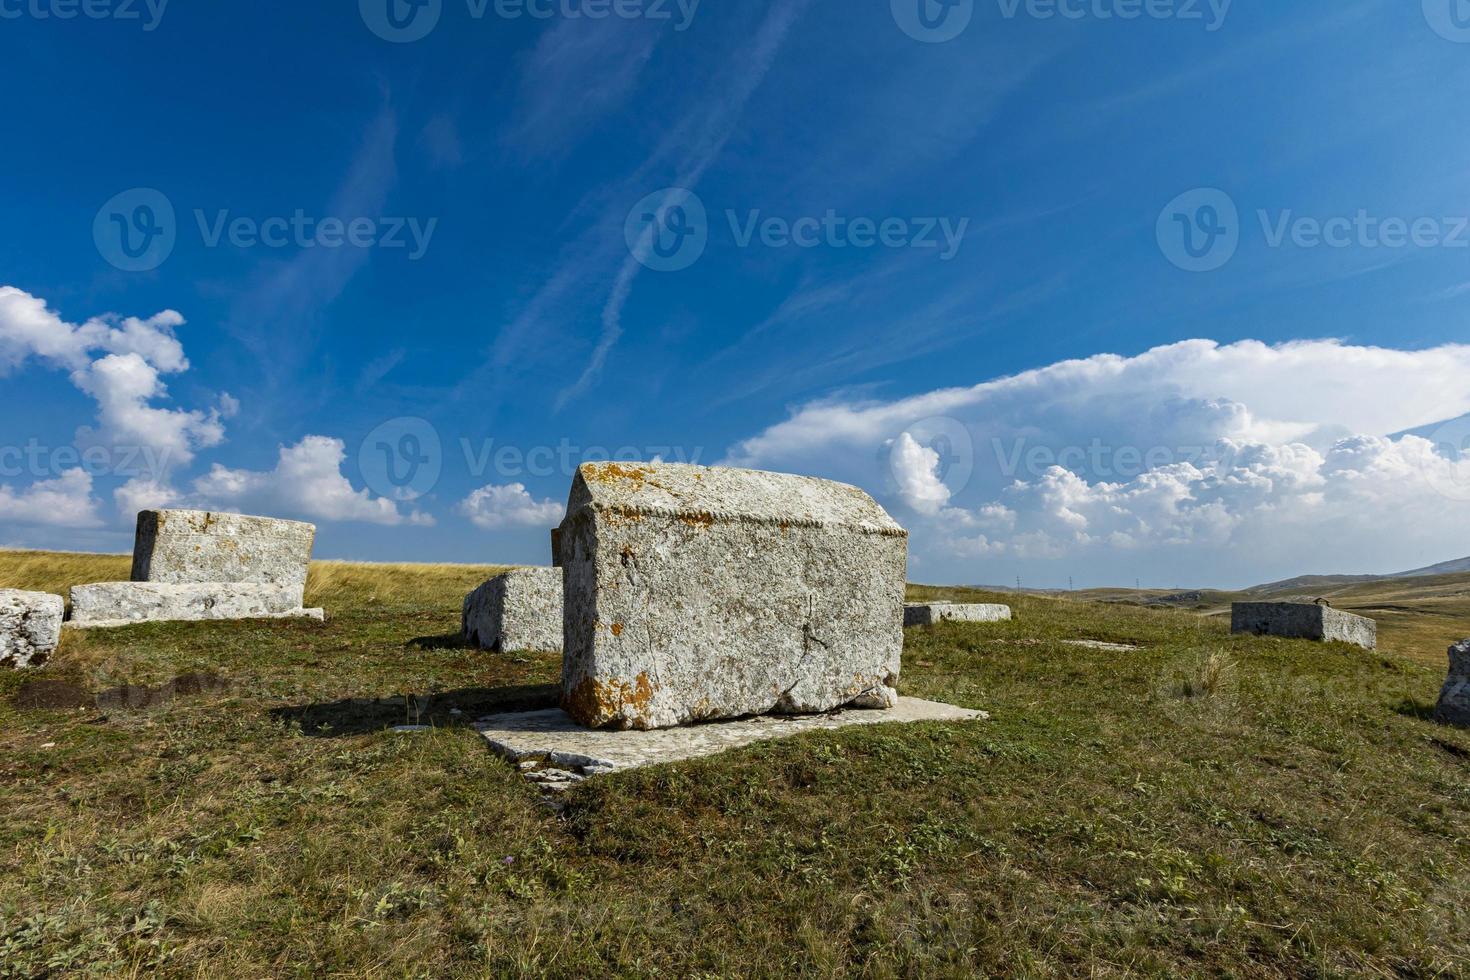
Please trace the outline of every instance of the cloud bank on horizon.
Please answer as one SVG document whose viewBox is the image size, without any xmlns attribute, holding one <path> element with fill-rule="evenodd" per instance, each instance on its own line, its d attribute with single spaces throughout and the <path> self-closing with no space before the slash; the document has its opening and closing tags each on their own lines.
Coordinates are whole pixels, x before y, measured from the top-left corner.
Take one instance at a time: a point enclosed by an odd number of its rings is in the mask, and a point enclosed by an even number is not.
<svg viewBox="0 0 1470 980">
<path fill-rule="evenodd" d="M 887 459 L 886 491 L 905 509 L 921 568 L 954 569 L 969 559 L 1008 559 L 1010 567 L 1060 569 L 1084 560 L 1112 562 L 1118 584 L 1138 576 L 1161 582 L 1244 584 L 1272 575 L 1312 571 L 1396 571 L 1451 548 L 1470 514 L 1470 391 L 1462 382 L 1470 365 L 1470 346 L 1453 344 L 1410 352 L 1321 340 L 1275 344 L 1189 340 L 1156 348 L 1134 357 L 1100 354 L 962 388 L 940 390 L 891 401 L 816 401 L 732 449 L 732 465 L 794 469 L 863 483 L 875 457 Z"/>
<path fill-rule="evenodd" d="M 1300 571 L 1303 554 L 1334 570 L 1360 570 L 1372 560 L 1382 572 L 1437 552 L 1470 517 L 1470 391 L 1457 381 L 1470 373 L 1470 345 L 1448 344 L 1414 352 L 1315 339 L 1278 344 L 1188 340 L 1130 356 L 1099 354 L 976 384 L 887 401 L 824 399 L 795 408 L 790 417 L 734 445 L 724 463 L 792 471 L 851 482 L 874 492 L 912 531 L 915 570 L 954 576 L 983 559 L 1002 559 L 1030 570 L 1117 555 L 1120 582 L 1131 567 L 1235 584 L 1276 570 Z M 112 487 L 113 508 L 104 506 L 92 475 L 78 466 L 49 479 L 0 485 L 0 520 L 23 526 L 63 529 L 127 526 L 137 509 L 184 505 L 379 526 L 430 526 L 441 517 L 488 531 L 552 526 L 561 519 L 562 503 L 536 499 L 523 483 L 482 486 L 440 516 L 353 485 L 343 438 L 310 433 L 281 448 L 272 470 L 252 470 L 215 461 L 191 476 L 202 455 L 225 451 L 227 422 L 243 408 L 222 392 L 208 409 L 175 407 L 162 377 L 186 374 L 190 365 L 176 331 L 186 321 L 172 310 L 143 319 L 102 314 L 77 325 L 66 321 L 37 296 L 0 286 L 0 371 L 59 370 L 94 403 L 95 419 L 76 428 L 77 448 L 134 449 L 157 465 Z"/>
</svg>

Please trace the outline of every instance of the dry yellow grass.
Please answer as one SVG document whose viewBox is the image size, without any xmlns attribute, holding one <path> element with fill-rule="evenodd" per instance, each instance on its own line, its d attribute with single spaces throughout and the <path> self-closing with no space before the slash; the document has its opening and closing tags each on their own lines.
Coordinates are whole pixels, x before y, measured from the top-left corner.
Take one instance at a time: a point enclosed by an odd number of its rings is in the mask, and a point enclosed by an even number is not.
<svg viewBox="0 0 1470 980">
<path fill-rule="evenodd" d="M 431 600 L 453 603 L 494 575 L 507 569 L 503 566 L 315 561 L 310 568 L 306 596 L 308 606 L 337 606 L 349 597 L 353 604 L 398 605 L 419 605 Z M 0 587 L 64 594 L 74 585 L 129 580 L 132 558 L 125 555 L 103 555 L 54 552 L 0 550 Z"/>
</svg>

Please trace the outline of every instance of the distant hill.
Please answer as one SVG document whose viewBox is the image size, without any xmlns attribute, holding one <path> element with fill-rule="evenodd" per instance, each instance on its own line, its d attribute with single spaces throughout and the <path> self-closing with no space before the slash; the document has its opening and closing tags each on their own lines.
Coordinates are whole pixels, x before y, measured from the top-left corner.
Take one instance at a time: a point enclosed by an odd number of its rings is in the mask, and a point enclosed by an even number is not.
<svg viewBox="0 0 1470 980">
<path fill-rule="evenodd" d="M 1243 591 L 1251 594 L 1274 593 L 1288 591 L 1330 588 L 1379 581 L 1429 577 L 1470 572 L 1470 557 L 1439 563 L 1425 568 L 1406 572 L 1378 575 L 1308 575 L 1252 587 Z"/>
<path fill-rule="evenodd" d="M 1396 574 L 1388 577 L 1393 578 L 1407 578 L 1422 577 L 1470 572 L 1470 557 L 1445 562 L 1425 568 Z"/>
</svg>

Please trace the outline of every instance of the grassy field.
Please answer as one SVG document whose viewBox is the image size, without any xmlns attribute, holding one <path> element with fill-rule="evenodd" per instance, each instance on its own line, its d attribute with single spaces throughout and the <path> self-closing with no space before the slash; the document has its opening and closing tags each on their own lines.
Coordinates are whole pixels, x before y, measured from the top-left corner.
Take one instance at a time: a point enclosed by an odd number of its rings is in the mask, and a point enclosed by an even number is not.
<svg viewBox="0 0 1470 980">
<path fill-rule="evenodd" d="M 1442 576 L 1309 584 L 1292 583 L 1240 592 L 1209 590 L 1196 594 L 1106 589 L 1075 593 L 1075 599 L 1142 604 L 1164 604 L 1219 618 L 1228 624 L 1232 601 L 1311 601 L 1324 597 L 1336 608 L 1377 620 L 1382 649 L 1436 667 L 1446 664 L 1446 649 L 1451 643 L 1470 636 L 1470 574 L 1462 573 Z"/>
<path fill-rule="evenodd" d="M 460 599 L 490 568 L 315 566 L 307 602 L 328 607 L 329 622 L 146 626 L 68 637 L 46 669 L 0 679 L 0 976 L 204 976 L 975 975 L 1461 976 L 1470 973 L 1470 737 L 1427 720 L 1444 675 L 1443 646 L 1468 630 L 1405 622 L 1441 648 L 1438 664 L 1338 647 L 1230 636 L 1218 617 L 1141 604 L 1004 596 L 1018 611 L 1013 624 L 938 626 L 908 632 L 903 692 L 991 711 L 991 722 L 818 733 L 706 760 L 595 779 L 574 791 L 558 814 L 461 723 L 497 709 L 551 704 L 559 665 L 552 655 L 490 655 L 455 647 Z M 52 588 L 124 575 L 127 559 L 0 554 L 0 586 Z M 1109 654 L 1067 644 L 1079 638 L 1139 646 Z M 389 728 L 407 721 L 431 721 L 432 734 L 394 735 Z M 915 596 L 968 594 L 915 588 Z"/>
</svg>

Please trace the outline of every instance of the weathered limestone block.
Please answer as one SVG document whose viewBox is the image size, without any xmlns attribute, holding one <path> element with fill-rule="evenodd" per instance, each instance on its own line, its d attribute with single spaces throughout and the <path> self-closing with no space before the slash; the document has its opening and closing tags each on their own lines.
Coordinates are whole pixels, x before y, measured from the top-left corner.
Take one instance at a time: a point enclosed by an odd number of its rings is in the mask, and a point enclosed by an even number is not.
<svg viewBox="0 0 1470 980">
<path fill-rule="evenodd" d="M 64 599 L 58 595 L 7 589 L 0 589 L 0 668 L 22 668 L 42 665 L 56 649 L 59 643 L 64 613 Z"/>
<path fill-rule="evenodd" d="M 1437 719 L 1448 724 L 1470 727 L 1470 639 L 1466 639 L 1449 648 L 1450 667 L 1448 679 L 1443 689 L 1436 713 Z"/>
<path fill-rule="evenodd" d="M 1232 633 L 1307 639 L 1326 642 L 1342 642 L 1374 650 L 1377 645 L 1377 629 L 1375 620 L 1346 613 L 1321 604 L 1264 602 L 1260 603 L 1235 603 L 1232 608 Z"/>
<path fill-rule="evenodd" d="M 765 472 L 675 464 L 588 463 L 576 475 L 560 537 L 559 558 L 566 574 L 563 706 L 577 722 L 590 727 L 648 730 L 749 715 L 817 713 L 844 707 L 893 708 L 901 662 L 907 535 L 872 498 L 857 488 L 818 479 Z"/>
<path fill-rule="evenodd" d="M 193 583 L 185 584 L 128 582 L 76 586 L 71 589 L 72 617 L 68 625 L 79 628 L 113 627 L 143 622 L 235 620 L 265 618 L 324 618 L 321 610 L 301 609 L 299 586 L 288 584 L 238 583 Z"/>
<path fill-rule="evenodd" d="M 172 584 L 199 583 L 249 583 L 296 586 L 299 597 L 305 585 L 316 529 L 309 523 L 223 513 L 178 510 L 142 511 L 138 516 L 132 572 L 132 581 Z"/>
<path fill-rule="evenodd" d="M 561 652 L 563 641 L 563 574 L 559 568 L 522 568 L 493 578 L 467 597 L 464 604 L 462 620 L 463 634 L 467 642 L 484 650 Z"/>
<path fill-rule="evenodd" d="M 932 625 L 942 622 L 996 622 L 1012 620 L 1012 610 L 1010 606 L 995 604 L 914 603 L 905 605 L 904 627 Z"/>
</svg>

